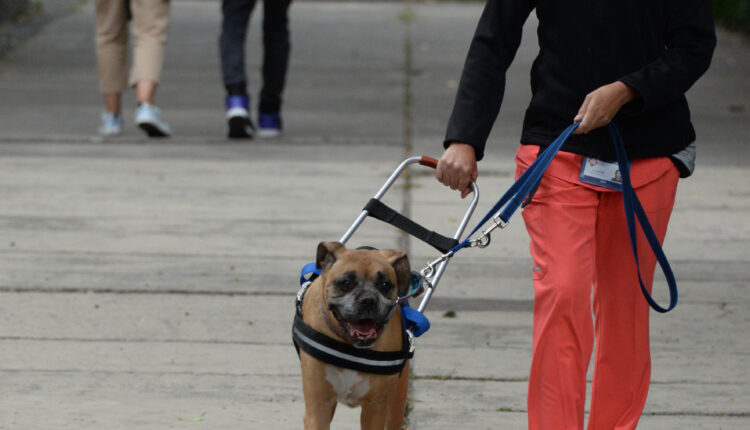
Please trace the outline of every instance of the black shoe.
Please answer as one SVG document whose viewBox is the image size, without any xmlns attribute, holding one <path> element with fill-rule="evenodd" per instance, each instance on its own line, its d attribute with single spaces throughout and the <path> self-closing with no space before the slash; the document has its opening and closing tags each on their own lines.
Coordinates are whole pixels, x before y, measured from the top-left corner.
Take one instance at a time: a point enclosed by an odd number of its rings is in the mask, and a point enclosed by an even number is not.
<svg viewBox="0 0 750 430">
<path fill-rule="evenodd" d="M 233 138 L 252 138 L 255 134 L 255 128 L 249 116 L 249 97 L 245 96 L 230 96 L 226 98 L 226 116 L 228 124 L 228 137 Z"/>
</svg>

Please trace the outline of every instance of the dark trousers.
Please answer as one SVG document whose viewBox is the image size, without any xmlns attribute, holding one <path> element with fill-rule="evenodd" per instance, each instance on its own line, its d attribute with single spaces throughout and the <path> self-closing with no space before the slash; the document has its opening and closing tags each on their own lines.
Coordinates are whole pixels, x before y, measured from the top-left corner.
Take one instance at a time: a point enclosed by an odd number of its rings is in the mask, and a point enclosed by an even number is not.
<svg viewBox="0 0 750 430">
<path fill-rule="evenodd" d="M 280 111 L 281 103 L 281 95 L 285 84 L 290 47 L 287 13 L 291 0 L 263 0 L 263 42 L 264 50 L 262 70 L 263 83 L 260 95 L 259 111 L 265 113 L 275 113 Z M 247 79 L 245 71 L 245 40 L 250 16 L 255 6 L 256 0 L 222 0 L 222 30 L 219 42 L 223 81 L 228 95 L 247 95 Z"/>
</svg>

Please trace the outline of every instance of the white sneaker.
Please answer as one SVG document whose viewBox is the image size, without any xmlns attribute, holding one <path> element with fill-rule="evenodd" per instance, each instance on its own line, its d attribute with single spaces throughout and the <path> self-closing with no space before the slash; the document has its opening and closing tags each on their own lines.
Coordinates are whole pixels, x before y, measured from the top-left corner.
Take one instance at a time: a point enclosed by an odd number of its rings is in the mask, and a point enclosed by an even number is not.
<svg viewBox="0 0 750 430">
<path fill-rule="evenodd" d="M 98 130 L 99 134 L 106 137 L 120 135 L 122 131 L 123 120 L 121 115 L 113 113 L 107 112 L 101 113 L 101 124 Z"/>
<path fill-rule="evenodd" d="M 136 124 L 147 133 L 148 137 L 167 137 L 171 135 L 171 130 L 168 124 L 160 119 L 160 111 L 157 107 L 144 102 L 140 104 L 136 110 L 135 119 Z"/>
</svg>

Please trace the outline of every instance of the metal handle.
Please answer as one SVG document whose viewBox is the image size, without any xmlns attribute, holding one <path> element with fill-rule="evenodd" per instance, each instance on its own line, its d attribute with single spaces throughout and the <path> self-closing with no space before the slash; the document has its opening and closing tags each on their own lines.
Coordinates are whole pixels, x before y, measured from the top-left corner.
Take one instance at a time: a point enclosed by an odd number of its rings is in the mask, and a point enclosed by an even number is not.
<svg viewBox="0 0 750 430">
<path fill-rule="evenodd" d="M 446 268 L 452 256 L 452 252 L 451 255 L 441 261 L 435 270 L 433 268 L 433 274 L 430 279 L 426 279 L 427 289 L 426 287 L 424 295 L 417 310 L 422 313 L 423 313 Z M 471 217 L 478 203 L 479 195 L 478 187 L 475 182 L 471 182 L 472 190 L 474 196 L 464 217 L 458 227 L 454 236 L 454 239 L 460 240 Z"/>
<path fill-rule="evenodd" d="M 380 200 L 407 167 L 412 164 L 419 164 L 427 167 L 436 168 L 438 160 L 427 156 L 420 157 L 411 157 L 403 161 L 390 176 L 378 192 L 374 195 L 374 199 Z M 459 230 L 456 233 L 453 238 L 458 240 L 462 234 L 477 205 L 479 196 L 478 188 L 474 182 L 472 182 L 472 190 L 474 196 L 468 210 L 459 226 Z M 344 234 L 340 240 L 341 244 L 345 244 L 364 221 L 368 214 L 368 210 L 363 210 L 347 231 Z"/>
</svg>

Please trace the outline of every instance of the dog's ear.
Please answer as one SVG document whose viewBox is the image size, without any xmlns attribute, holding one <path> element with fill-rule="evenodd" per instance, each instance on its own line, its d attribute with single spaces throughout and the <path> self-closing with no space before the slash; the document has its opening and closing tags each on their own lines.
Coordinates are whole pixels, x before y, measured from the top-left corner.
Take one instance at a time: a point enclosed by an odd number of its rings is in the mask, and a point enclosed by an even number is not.
<svg viewBox="0 0 750 430">
<path fill-rule="evenodd" d="M 409 293 L 411 278 L 411 271 L 409 261 L 407 255 L 402 252 L 396 252 L 388 258 L 389 263 L 391 264 L 396 274 L 397 280 L 397 288 L 399 296 L 404 296 Z"/>
<path fill-rule="evenodd" d="M 317 249 L 316 264 L 318 269 L 325 270 L 332 266 L 337 260 L 346 248 L 340 242 L 320 242 Z"/>
</svg>

